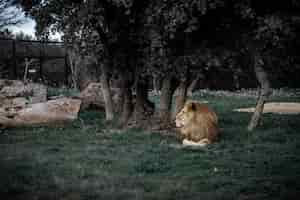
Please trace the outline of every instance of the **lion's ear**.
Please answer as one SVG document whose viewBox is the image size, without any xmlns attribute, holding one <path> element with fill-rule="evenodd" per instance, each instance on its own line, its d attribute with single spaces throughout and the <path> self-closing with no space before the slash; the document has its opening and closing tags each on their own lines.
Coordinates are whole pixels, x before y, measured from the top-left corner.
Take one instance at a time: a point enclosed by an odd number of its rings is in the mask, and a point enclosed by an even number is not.
<svg viewBox="0 0 300 200">
<path fill-rule="evenodd" d="M 190 102 L 188 106 L 188 110 L 191 111 L 196 111 L 196 104 L 194 102 Z"/>
</svg>

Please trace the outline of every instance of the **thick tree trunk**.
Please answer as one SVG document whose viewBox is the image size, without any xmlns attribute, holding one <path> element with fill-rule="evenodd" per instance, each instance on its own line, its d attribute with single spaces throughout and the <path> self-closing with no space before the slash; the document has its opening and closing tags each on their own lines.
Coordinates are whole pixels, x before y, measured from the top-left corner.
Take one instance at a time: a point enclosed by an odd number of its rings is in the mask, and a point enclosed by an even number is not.
<svg viewBox="0 0 300 200">
<path fill-rule="evenodd" d="M 114 116 L 113 104 L 112 97 L 109 85 L 107 69 L 106 63 L 102 64 L 101 65 L 101 78 L 100 76 L 101 87 L 103 95 L 105 105 L 105 109 L 106 119 L 108 121 L 112 121 Z"/>
<path fill-rule="evenodd" d="M 99 70 L 95 69 L 94 64 L 99 65 L 96 59 L 97 56 L 92 54 L 93 55 L 81 57 L 76 54 L 77 56 L 74 63 L 74 73 L 76 77 L 76 84 L 79 90 L 81 91 L 85 89 L 91 82 L 98 82 L 99 80 L 99 75 L 101 78 L 101 73 L 102 67 L 99 68 Z"/>
<path fill-rule="evenodd" d="M 250 131 L 251 131 L 257 127 L 261 119 L 263 111 L 264 105 L 270 95 L 271 92 L 270 83 L 266 72 L 262 66 L 262 61 L 260 57 L 261 56 L 255 56 L 254 59 L 254 68 L 256 77 L 260 85 L 260 90 L 258 99 L 256 107 L 251 119 L 247 128 L 249 132 Z"/>
<path fill-rule="evenodd" d="M 134 111 L 134 120 L 138 122 L 140 120 L 146 119 L 147 118 L 154 113 L 154 104 L 148 100 L 148 82 L 144 80 L 140 80 L 136 85 L 136 99 Z"/>
<path fill-rule="evenodd" d="M 133 110 L 132 93 L 130 84 L 130 80 L 128 78 L 128 74 L 124 73 L 123 73 L 121 78 L 120 76 L 120 87 L 121 91 L 120 100 L 119 104 L 121 105 L 121 116 L 119 120 L 119 126 L 121 127 L 125 127 L 127 124 L 132 114 Z"/>
<path fill-rule="evenodd" d="M 115 94 L 114 95 L 112 90 L 112 98 L 114 102 L 114 114 L 120 116 L 123 110 L 124 99 L 125 93 L 125 89 L 130 86 L 128 86 L 126 80 L 127 80 L 125 74 L 121 73 L 119 73 L 119 76 L 114 78 L 111 78 L 109 84 L 110 84 L 110 88 L 115 90 Z"/>
<path fill-rule="evenodd" d="M 123 97 L 124 99 L 123 104 L 121 117 L 119 123 L 120 121 L 119 125 L 122 127 L 125 127 L 127 124 L 132 114 L 133 110 L 132 97 L 132 93 L 130 89 L 131 88 L 125 87 L 123 91 Z"/>
<path fill-rule="evenodd" d="M 185 80 L 181 80 L 179 85 L 177 89 L 177 93 L 175 99 L 175 109 L 173 113 L 173 119 L 175 118 L 178 112 L 180 112 L 180 111 L 184 106 L 186 99 L 187 95 L 187 91 L 188 83 L 187 79 L 183 79 Z"/>
<path fill-rule="evenodd" d="M 167 124 L 170 123 L 171 115 L 172 97 L 176 87 L 172 83 L 172 79 L 170 76 L 163 78 L 161 94 L 160 98 L 159 111 L 159 117 L 163 123 Z"/>
</svg>

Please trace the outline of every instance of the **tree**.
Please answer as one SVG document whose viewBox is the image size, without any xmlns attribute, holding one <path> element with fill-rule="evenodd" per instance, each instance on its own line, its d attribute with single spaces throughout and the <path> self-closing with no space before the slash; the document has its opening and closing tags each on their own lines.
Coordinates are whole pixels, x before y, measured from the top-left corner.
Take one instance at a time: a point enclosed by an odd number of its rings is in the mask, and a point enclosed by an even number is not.
<svg viewBox="0 0 300 200">
<path fill-rule="evenodd" d="M 120 51 L 126 52 L 128 49 L 118 49 L 119 44 L 128 44 L 127 39 L 130 34 L 131 29 L 130 26 L 132 20 L 137 20 L 130 17 L 136 13 L 131 12 L 131 8 L 134 9 L 139 6 L 133 5 L 133 1 L 85 1 L 79 1 L 75 2 L 71 1 L 66 1 L 62 2 L 49 0 L 44 3 L 41 1 L 36 1 L 28 6 L 28 2 L 23 3 L 24 8 L 37 20 L 37 34 L 46 37 L 48 36 L 50 31 L 59 31 L 64 33 L 63 40 L 68 43 L 73 43 L 75 46 L 79 46 L 80 54 L 94 57 L 98 66 L 101 71 L 101 75 L 100 80 L 102 84 L 103 96 L 105 101 L 106 113 L 106 119 L 109 121 L 113 119 L 113 108 L 109 85 L 110 74 L 112 73 L 115 62 L 116 55 L 120 55 Z M 124 70 L 123 64 L 122 66 L 117 67 L 119 72 L 131 71 L 133 70 Z M 130 60 L 131 55 L 123 57 L 127 60 Z M 127 72 L 122 74 L 126 76 Z"/>
<path fill-rule="evenodd" d="M 198 30 L 200 26 L 200 22 L 203 16 L 205 16 L 208 10 L 215 9 L 221 5 L 223 1 L 191 0 L 186 1 L 180 0 L 175 1 L 151 1 L 146 11 L 147 21 L 146 26 L 148 30 L 149 49 L 150 59 L 147 67 L 152 74 L 156 74 L 156 77 L 161 77 L 162 81 L 162 86 L 158 113 L 162 121 L 168 123 L 171 117 L 171 107 L 173 94 L 177 86 L 180 85 L 179 96 L 177 103 L 177 110 L 181 107 L 185 100 L 186 96 L 186 88 L 190 80 L 189 76 L 190 67 L 188 50 L 192 48 L 193 35 L 191 34 Z"/>
<path fill-rule="evenodd" d="M 2 30 L 4 31 L 0 31 L 0 37 L 3 38 L 7 38 L 12 39 L 14 36 L 13 32 L 7 29 Z"/>
<path fill-rule="evenodd" d="M 32 35 L 29 35 L 21 31 L 16 33 L 15 34 L 15 39 L 18 40 L 33 40 L 34 39 Z"/>
<path fill-rule="evenodd" d="M 244 42 L 246 50 L 252 58 L 252 64 L 255 75 L 260 86 L 260 89 L 256 107 L 248 126 L 248 130 L 251 131 L 258 125 L 262 115 L 264 105 L 271 93 L 271 86 L 268 73 L 278 71 L 279 66 L 273 62 L 278 55 L 278 51 L 288 51 L 289 41 L 293 40 L 295 33 L 292 27 L 296 24 L 293 19 L 299 17 L 299 13 L 295 12 L 299 5 L 296 1 L 290 1 L 284 2 L 288 5 L 286 6 L 268 1 L 263 4 L 256 2 L 243 1 L 236 4 L 243 19 L 248 22 L 248 28 L 250 23 L 250 32 L 241 34 L 246 38 L 246 42 Z M 282 61 L 288 58 L 281 57 Z"/>
<path fill-rule="evenodd" d="M 106 120 L 112 120 L 114 114 L 110 92 L 110 85 L 112 78 L 116 78 L 121 89 L 120 102 L 122 109 L 120 124 L 125 125 L 130 118 L 136 119 L 148 117 L 145 113 L 153 106 L 148 99 L 148 87 L 153 76 L 161 82 L 161 91 L 159 107 L 156 112 L 163 123 L 170 124 L 173 93 L 177 89 L 175 113 L 182 107 L 187 95 L 187 88 L 194 79 L 200 79 L 198 73 L 204 74 L 209 73 L 215 74 L 219 70 L 226 70 L 235 75 L 235 80 L 239 80 L 236 75 L 243 74 L 250 77 L 250 71 L 256 74 L 258 80 L 261 85 L 261 103 L 255 115 L 260 117 L 263 106 L 269 93 L 269 85 L 266 73 L 275 68 L 273 64 L 280 51 L 287 51 L 287 42 L 293 40 L 295 31 L 291 29 L 299 13 L 287 14 L 291 7 L 269 1 L 261 3 L 257 0 L 228 1 L 220 0 L 170 0 L 166 1 L 156 0 L 152 1 L 124 0 L 106 0 L 102 1 L 88 0 L 70 1 L 40 0 L 38 1 L 22 1 L 23 8 L 37 20 L 37 34 L 46 38 L 51 31 L 59 31 L 63 33 L 63 39 L 67 44 L 72 43 L 77 55 L 93 57 L 101 74 L 100 79 L 106 104 Z M 294 5 L 296 1 L 289 0 L 287 5 Z M 240 57 L 245 57 L 250 62 L 240 61 Z M 136 95 L 134 103 L 132 94 Z M 287 60 L 282 57 L 280 60 Z"/>
</svg>

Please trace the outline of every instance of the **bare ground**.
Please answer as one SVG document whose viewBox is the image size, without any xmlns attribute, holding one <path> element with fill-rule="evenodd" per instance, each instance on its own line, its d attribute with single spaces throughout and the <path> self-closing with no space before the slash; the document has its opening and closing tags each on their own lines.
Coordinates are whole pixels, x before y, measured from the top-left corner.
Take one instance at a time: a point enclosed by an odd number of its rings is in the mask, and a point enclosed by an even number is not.
<svg viewBox="0 0 300 200">
<path fill-rule="evenodd" d="M 267 103 L 265 104 L 263 113 L 268 113 L 285 114 L 300 114 L 300 103 L 294 102 L 270 102 L 272 103 Z M 249 108 L 242 108 L 234 109 L 234 111 L 241 112 L 254 112 L 255 107 L 251 107 Z"/>
</svg>

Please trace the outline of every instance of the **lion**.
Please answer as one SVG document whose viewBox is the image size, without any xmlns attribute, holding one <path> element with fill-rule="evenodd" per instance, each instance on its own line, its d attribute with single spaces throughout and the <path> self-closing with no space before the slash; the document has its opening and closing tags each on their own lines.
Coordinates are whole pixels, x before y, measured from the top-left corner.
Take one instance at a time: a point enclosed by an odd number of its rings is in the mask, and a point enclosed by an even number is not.
<svg viewBox="0 0 300 200">
<path fill-rule="evenodd" d="M 175 121 L 177 129 L 179 129 L 180 136 L 183 138 L 183 143 L 182 141 L 183 146 L 205 146 L 214 142 L 218 139 L 219 133 L 218 122 L 218 118 L 215 112 L 210 109 L 207 105 L 198 102 L 192 101 L 188 101 L 184 106 L 180 112 L 176 116 Z"/>
</svg>

